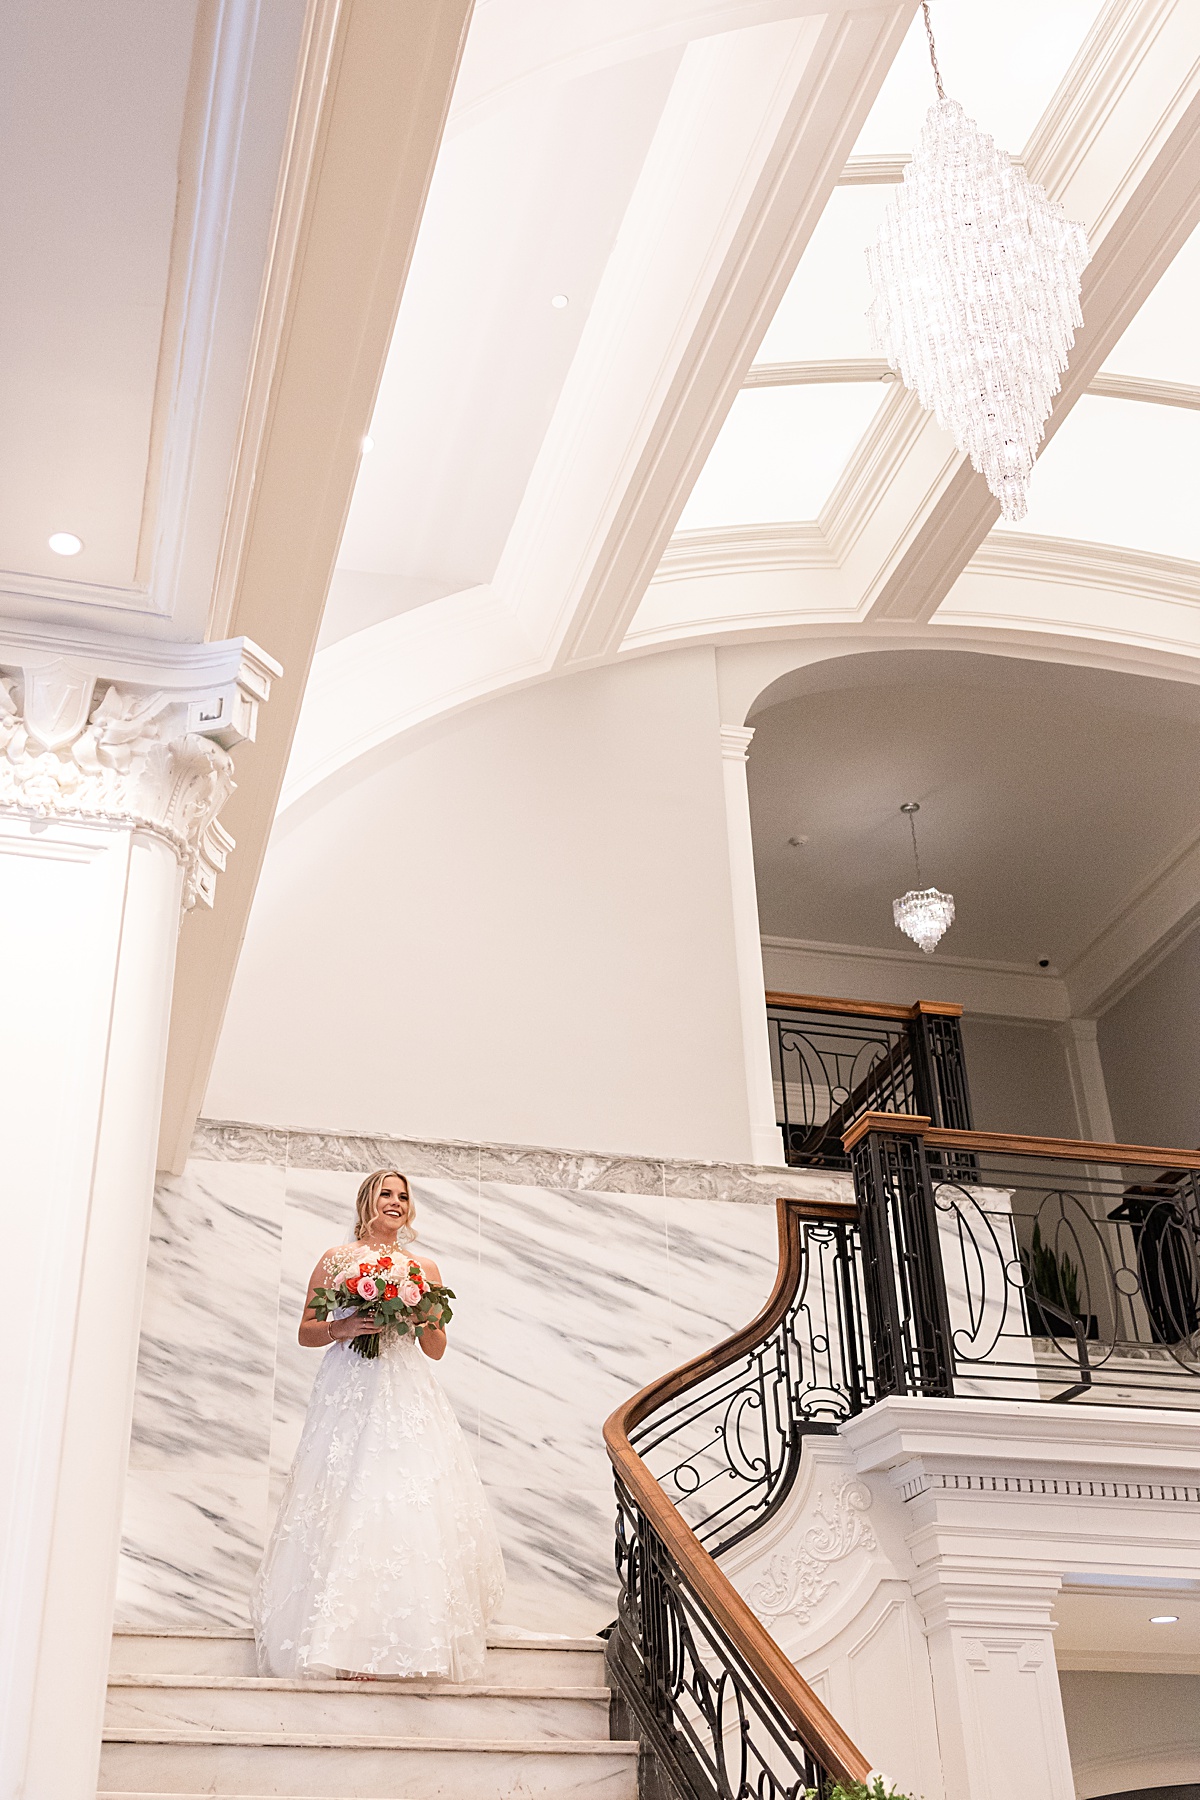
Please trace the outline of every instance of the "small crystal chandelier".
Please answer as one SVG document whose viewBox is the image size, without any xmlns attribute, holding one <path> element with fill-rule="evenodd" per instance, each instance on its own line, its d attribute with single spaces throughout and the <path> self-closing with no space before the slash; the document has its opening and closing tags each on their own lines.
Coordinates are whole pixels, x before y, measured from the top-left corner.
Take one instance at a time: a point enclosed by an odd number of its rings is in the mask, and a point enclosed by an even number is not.
<svg viewBox="0 0 1200 1800">
<path fill-rule="evenodd" d="M 927 1 L 922 2 L 937 93 L 916 149 L 867 258 L 874 296 L 868 315 L 879 350 L 985 478 L 1007 521 L 1025 518 L 1027 488 L 1050 408 L 1082 317 L 1079 300 L 1082 271 L 1091 259 L 1086 234 L 943 91 Z"/>
<path fill-rule="evenodd" d="M 922 888 L 914 816 L 920 809 L 917 801 L 901 804 L 901 812 L 909 819 L 918 886 L 893 901 L 894 923 L 926 953 L 931 953 L 955 919 L 954 896 L 940 892 L 935 887 Z"/>
</svg>

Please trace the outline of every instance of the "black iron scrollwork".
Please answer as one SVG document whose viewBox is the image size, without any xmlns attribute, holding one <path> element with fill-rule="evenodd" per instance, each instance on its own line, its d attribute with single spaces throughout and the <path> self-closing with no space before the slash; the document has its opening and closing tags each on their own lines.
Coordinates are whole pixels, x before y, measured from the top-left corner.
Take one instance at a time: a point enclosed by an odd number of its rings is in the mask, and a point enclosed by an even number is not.
<svg viewBox="0 0 1200 1800">
<path fill-rule="evenodd" d="M 935 1125 L 953 1129 L 970 1129 L 971 1113 L 959 1019 L 951 1014 L 917 1012 L 911 1019 L 771 1005 L 768 1014 L 772 1066 L 787 1161 L 792 1165 L 845 1170 L 851 1165 L 841 1140 L 855 1119 L 867 1112 L 916 1113 L 929 1117 Z"/>
</svg>

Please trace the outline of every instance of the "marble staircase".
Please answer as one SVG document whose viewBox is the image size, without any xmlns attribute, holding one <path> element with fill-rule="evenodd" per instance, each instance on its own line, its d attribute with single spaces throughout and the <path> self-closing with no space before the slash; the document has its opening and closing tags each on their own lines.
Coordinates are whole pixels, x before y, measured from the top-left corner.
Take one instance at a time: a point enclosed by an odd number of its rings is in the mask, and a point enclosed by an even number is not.
<svg viewBox="0 0 1200 1800">
<path fill-rule="evenodd" d="M 637 1800 L 637 1746 L 609 1740 L 609 1703 L 601 1641 L 499 1631 L 491 1633 L 483 1681 L 466 1684 L 426 1681 L 364 1683 L 295 1681 L 258 1678 L 250 1633 L 119 1633 L 114 1637 L 98 1800 L 177 1800 L 181 1796 L 235 1797 L 239 1800 L 591 1800 Z"/>
</svg>

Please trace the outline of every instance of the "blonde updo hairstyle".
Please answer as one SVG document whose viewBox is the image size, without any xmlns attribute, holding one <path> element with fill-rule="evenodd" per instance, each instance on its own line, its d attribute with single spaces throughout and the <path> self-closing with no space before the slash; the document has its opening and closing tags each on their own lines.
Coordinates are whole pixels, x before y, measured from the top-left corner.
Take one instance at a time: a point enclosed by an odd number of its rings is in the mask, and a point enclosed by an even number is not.
<svg viewBox="0 0 1200 1800">
<path fill-rule="evenodd" d="M 377 1212 L 380 1193 L 384 1183 L 390 1176 L 404 1182 L 408 1200 L 408 1210 L 404 1223 L 398 1228 L 397 1241 L 408 1243 L 416 1237 L 415 1224 L 416 1207 L 408 1177 L 398 1170 L 385 1168 L 376 1171 L 364 1179 L 357 1193 L 354 1237 L 357 1242 L 366 1241 L 370 1236 Z"/>
</svg>

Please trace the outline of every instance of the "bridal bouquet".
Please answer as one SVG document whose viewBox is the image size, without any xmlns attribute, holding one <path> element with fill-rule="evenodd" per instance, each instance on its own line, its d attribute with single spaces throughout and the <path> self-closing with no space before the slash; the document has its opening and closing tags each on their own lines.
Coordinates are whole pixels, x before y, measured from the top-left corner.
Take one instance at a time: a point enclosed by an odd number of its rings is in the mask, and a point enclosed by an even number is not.
<svg viewBox="0 0 1200 1800">
<path fill-rule="evenodd" d="M 319 1320 L 326 1320 L 335 1312 L 359 1314 L 386 1329 L 395 1328 L 419 1338 L 426 1330 L 441 1327 L 453 1316 L 450 1302 L 455 1296 L 449 1288 L 430 1282 L 417 1262 L 404 1258 L 396 1261 L 388 1254 L 344 1270 L 332 1286 L 315 1289 L 311 1308 Z M 349 1340 L 358 1354 L 371 1359 L 379 1356 L 381 1333 L 355 1336 Z"/>
</svg>

